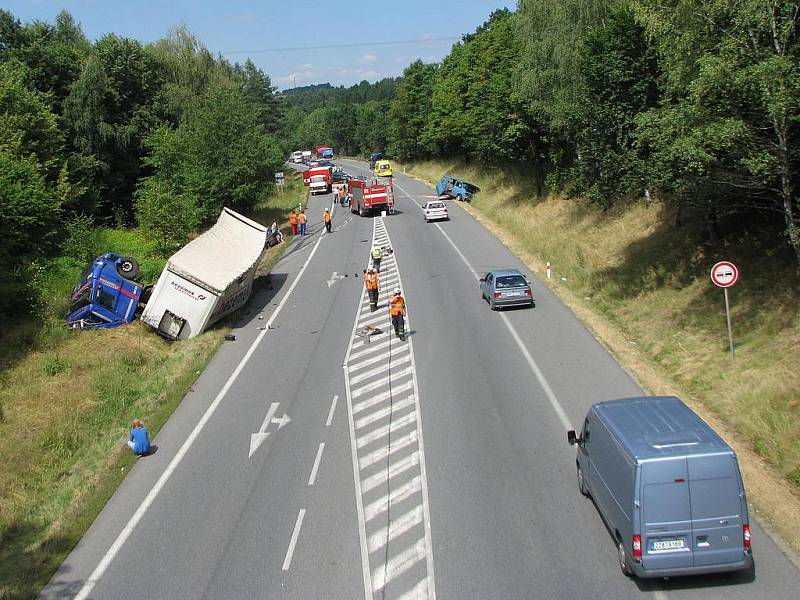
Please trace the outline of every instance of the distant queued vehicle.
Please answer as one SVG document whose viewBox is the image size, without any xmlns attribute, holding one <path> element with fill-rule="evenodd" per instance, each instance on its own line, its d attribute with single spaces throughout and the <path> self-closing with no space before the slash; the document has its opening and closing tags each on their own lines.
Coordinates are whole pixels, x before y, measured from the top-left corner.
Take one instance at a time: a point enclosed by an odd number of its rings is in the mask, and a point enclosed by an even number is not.
<svg viewBox="0 0 800 600">
<path fill-rule="evenodd" d="M 437 185 L 436 190 L 439 197 L 445 196 L 456 199 L 460 201 L 465 201 L 469 202 L 475 194 L 479 192 L 480 188 L 466 181 L 447 175 L 443 175 Z"/>
<path fill-rule="evenodd" d="M 377 161 L 381 160 L 384 156 L 383 152 L 374 152 L 370 154 L 369 163 L 369 167 L 372 171 L 374 169 Z"/>
<path fill-rule="evenodd" d="M 299 164 L 303 162 L 303 152 L 301 151 L 294 151 L 290 156 L 290 162 L 291 162 L 295 164 Z"/>
<path fill-rule="evenodd" d="M 377 177 L 391 177 L 393 174 L 393 170 L 391 164 L 388 160 L 379 160 L 375 163 L 374 170 L 374 175 Z"/>
<path fill-rule="evenodd" d="M 312 160 L 312 154 L 310 150 L 304 150 L 306 151 L 302 151 L 302 162 L 308 165 Z"/>
<path fill-rule="evenodd" d="M 480 280 L 481 297 L 488 302 L 492 310 L 514 306 L 535 306 L 535 300 L 530 283 L 524 275 L 517 269 L 506 269 L 487 272 Z"/>
<path fill-rule="evenodd" d="M 315 166 L 328 166 L 332 167 L 336 165 L 330 160 L 324 159 L 316 161 L 317 165 Z"/>
<path fill-rule="evenodd" d="M 433 201 L 428 201 L 423 208 L 424 217 L 427 223 L 434 220 L 449 220 L 448 210 L 446 204 L 440 200 Z"/>
</svg>

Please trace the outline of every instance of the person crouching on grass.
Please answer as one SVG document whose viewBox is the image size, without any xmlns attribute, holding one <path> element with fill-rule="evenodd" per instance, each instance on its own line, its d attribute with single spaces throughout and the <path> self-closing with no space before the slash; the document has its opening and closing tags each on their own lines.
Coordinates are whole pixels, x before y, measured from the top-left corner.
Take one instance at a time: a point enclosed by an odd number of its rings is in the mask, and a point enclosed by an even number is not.
<svg viewBox="0 0 800 600">
<path fill-rule="evenodd" d="M 135 419 L 132 423 L 130 433 L 130 438 L 127 442 L 128 447 L 138 456 L 148 455 L 151 449 L 149 439 L 148 431 L 141 420 Z"/>
</svg>

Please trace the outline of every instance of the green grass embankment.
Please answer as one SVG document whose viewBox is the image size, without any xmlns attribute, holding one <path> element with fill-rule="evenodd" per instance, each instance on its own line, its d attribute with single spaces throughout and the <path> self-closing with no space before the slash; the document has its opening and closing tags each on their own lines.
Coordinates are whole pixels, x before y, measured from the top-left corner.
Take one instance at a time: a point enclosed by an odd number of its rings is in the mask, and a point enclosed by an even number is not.
<svg viewBox="0 0 800 600">
<path fill-rule="evenodd" d="M 628 202 L 605 212 L 584 202 L 538 194 L 531 175 L 452 163 L 425 162 L 405 166 L 407 173 L 433 185 L 444 172 L 462 177 L 483 189 L 466 209 L 489 227 L 544 280 L 545 262 L 551 261 L 554 277 L 548 283 L 651 393 L 677 393 L 703 415 L 737 448 L 753 508 L 796 550 L 800 550 L 800 367 L 800 287 L 790 250 L 774 240 L 759 238 L 748 232 L 730 234 L 725 242 L 713 246 L 703 241 L 702 228 L 687 215 L 682 226 L 677 226 L 674 210 L 660 203 Z M 721 259 L 731 259 L 740 266 L 740 282 L 730 291 L 736 355 L 735 365 L 729 356 L 722 291 L 711 284 L 708 274 L 712 264 Z"/>
<path fill-rule="evenodd" d="M 39 283 L 44 301 L 37 318 L 8 329 L 0 341 L 0 513 L 0 600 L 34 598 L 94 519 L 136 460 L 122 442 L 134 417 L 142 418 L 154 435 L 172 413 L 219 346 L 227 329 L 224 323 L 191 340 L 170 344 L 139 323 L 114 329 L 95 331 L 68 331 L 63 324 L 70 292 L 84 264 L 63 255 L 42 264 Z M 154 283 L 165 263 L 147 237 L 137 230 L 102 229 L 97 238 L 100 249 L 137 257 L 142 267 L 141 282 Z M 302 182 L 287 172 L 287 189 L 257 205 L 250 216 L 268 226 L 275 220 L 287 231 L 286 220 L 289 210 L 306 197 Z M 286 244 L 269 249 L 258 271 L 267 274 L 284 251 Z"/>
</svg>

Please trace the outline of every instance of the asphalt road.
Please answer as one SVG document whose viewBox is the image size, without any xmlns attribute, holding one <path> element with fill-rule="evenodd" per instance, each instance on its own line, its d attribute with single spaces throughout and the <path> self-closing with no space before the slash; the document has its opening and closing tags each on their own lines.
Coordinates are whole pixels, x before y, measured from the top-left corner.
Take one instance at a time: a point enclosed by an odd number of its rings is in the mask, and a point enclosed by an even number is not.
<svg viewBox="0 0 800 600">
<path fill-rule="evenodd" d="M 481 599 L 566 598 L 793 598 L 800 587 L 800 572 L 760 527 L 754 523 L 755 577 L 727 575 L 642 582 L 625 578 L 619 571 L 614 546 L 592 502 L 577 493 L 573 448 L 566 444 L 565 429 L 579 425 L 591 402 L 643 393 L 636 384 L 572 314 L 533 276 L 537 308 L 493 313 L 481 299 L 475 275 L 495 267 L 524 267 L 507 249 L 457 205 L 450 203 L 451 221 L 426 225 L 419 206 L 433 194 L 430 188 L 400 174 L 394 176 L 398 212 L 382 219 L 360 218 L 336 207 L 332 235 L 322 235 L 322 208 L 331 203 L 331 195 L 311 199 L 309 236 L 296 239 L 235 330 L 236 341 L 225 344 L 155 440 L 160 450 L 139 462 L 44 591 L 40 598 L 287 598 L 310 599 L 407 598 Z M 364 298 L 362 275 L 373 239 L 394 250 L 383 259 L 381 306 L 372 314 Z M 406 342 L 392 336 L 386 308 L 388 290 L 400 285 L 410 309 Z M 343 161 L 351 174 L 366 174 L 363 164 Z M 366 326 L 381 329 L 366 341 Z"/>
</svg>

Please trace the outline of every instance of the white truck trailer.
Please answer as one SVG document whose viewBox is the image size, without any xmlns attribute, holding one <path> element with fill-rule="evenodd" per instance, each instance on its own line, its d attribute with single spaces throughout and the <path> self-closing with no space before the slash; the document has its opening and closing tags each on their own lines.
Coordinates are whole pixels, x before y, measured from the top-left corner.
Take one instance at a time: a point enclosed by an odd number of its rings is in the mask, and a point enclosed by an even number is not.
<svg viewBox="0 0 800 600">
<path fill-rule="evenodd" d="M 141 316 L 141 320 L 170 340 L 186 339 L 196 336 L 213 323 L 244 305 L 250 296 L 257 267 L 265 251 L 268 232 L 267 228 L 225 207 L 216 224 L 170 257 Z"/>
</svg>

